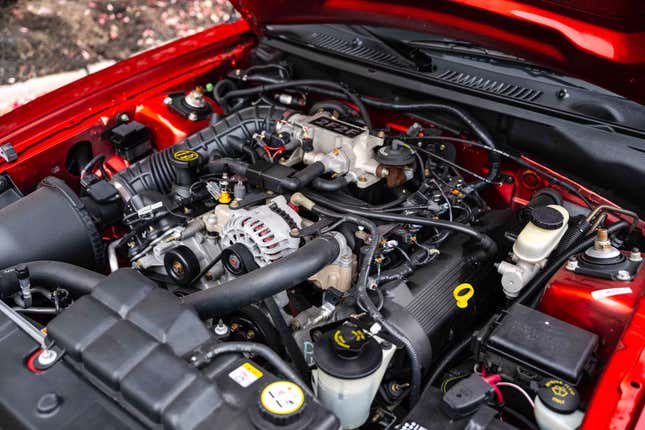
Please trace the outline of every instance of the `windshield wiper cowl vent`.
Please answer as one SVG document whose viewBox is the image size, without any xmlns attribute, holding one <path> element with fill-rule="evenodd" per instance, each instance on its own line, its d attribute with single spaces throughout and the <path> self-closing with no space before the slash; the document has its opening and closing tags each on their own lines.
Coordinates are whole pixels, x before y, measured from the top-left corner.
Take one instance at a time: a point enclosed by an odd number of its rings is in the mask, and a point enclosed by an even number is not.
<svg viewBox="0 0 645 430">
<path fill-rule="evenodd" d="M 350 41 L 325 32 L 314 32 L 309 35 L 307 42 L 319 48 L 325 49 L 364 60 L 387 65 L 399 67 L 409 67 L 409 65 L 402 61 L 397 56 L 368 46 L 359 39 Z"/>
<path fill-rule="evenodd" d="M 452 70 L 447 70 L 436 76 L 436 78 L 466 87 L 480 90 L 527 102 L 534 102 L 542 95 L 542 91 L 518 85 L 506 83 L 498 80 L 493 80 L 478 76 Z"/>
</svg>

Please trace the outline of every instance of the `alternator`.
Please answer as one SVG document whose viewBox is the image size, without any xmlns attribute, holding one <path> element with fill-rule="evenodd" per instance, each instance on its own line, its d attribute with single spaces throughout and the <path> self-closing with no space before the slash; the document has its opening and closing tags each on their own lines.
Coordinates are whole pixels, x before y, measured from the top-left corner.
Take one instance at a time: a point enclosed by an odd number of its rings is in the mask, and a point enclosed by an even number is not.
<svg viewBox="0 0 645 430">
<path fill-rule="evenodd" d="M 300 240 L 290 235 L 291 230 L 301 228 L 302 220 L 295 210 L 290 207 L 283 196 L 279 196 L 267 202 L 268 204 L 250 209 L 242 209 L 231 211 L 231 217 L 224 227 L 221 234 L 221 244 L 224 249 L 236 243 L 245 245 L 253 256 L 256 263 L 261 267 L 272 263 L 290 254 L 298 248 Z"/>
</svg>

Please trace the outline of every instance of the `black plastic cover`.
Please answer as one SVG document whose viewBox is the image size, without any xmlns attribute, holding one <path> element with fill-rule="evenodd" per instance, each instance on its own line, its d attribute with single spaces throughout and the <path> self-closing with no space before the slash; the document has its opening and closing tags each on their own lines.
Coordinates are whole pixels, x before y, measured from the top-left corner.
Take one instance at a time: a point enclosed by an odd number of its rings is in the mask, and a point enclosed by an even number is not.
<svg viewBox="0 0 645 430">
<path fill-rule="evenodd" d="M 150 131 L 145 125 L 136 121 L 132 121 L 117 126 L 110 131 L 109 138 L 115 147 L 116 153 L 120 155 L 129 161 L 133 162 L 142 158 L 152 152 L 153 148 Z"/>
<path fill-rule="evenodd" d="M 428 386 L 412 410 L 399 426 L 400 430 L 459 430 L 466 429 L 470 430 L 474 429 L 485 430 L 512 430 L 516 428 L 500 419 L 496 410 L 482 403 L 471 416 L 463 418 L 451 418 L 444 411 L 441 405 L 443 394 L 441 390 L 432 386 Z"/>
<path fill-rule="evenodd" d="M 487 301 L 493 300 L 494 294 L 486 288 L 488 284 L 484 280 L 492 265 L 472 264 L 466 248 L 468 241 L 465 237 L 453 235 L 446 240 L 442 246 L 441 253 L 429 264 L 418 268 L 408 277 L 406 283 L 392 283 L 384 285 L 385 302 L 383 312 L 387 319 L 405 333 L 412 340 L 424 366 L 429 366 L 433 351 L 439 351 L 449 340 L 451 335 L 464 336 L 470 334 L 472 325 L 477 317 L 477 310 L 484 309 Z M 466 309 L 457 308 L 453 292 L 458 285 L 466 282 L 472 284 L 476 292 Z"/>
<path fill-rule="evenodd" d="M 67 362 L 101 389 L 106 392 L 140 420 L 150 425 L 168 420 L 167 412 L 175 402 L 187 403 L 186 395 L 193 402 L 207 397 L 209 406 L 196 411 L 187 408 L 179 420 L 184 428 L 193 428 L 208 418 L 222 402 L 221 393 L 203 374 L 180 358 L 211 338 L 211 334 L 192 309 L 182 305 L 172 294 L 159 288 L 147 278 L 134 270 L 122 269 L 115 272 L 96 287 L 92 294 L 83 297 L 49 323 L 48 332 L 58 345 L 67 351 Z"/>
<path fill-rule="evenodd" d="M 592 361 L 594 352 L 598 344 L 598 337 L 594 334 L 538 311 L 520 304 L 514 304 L 484 339 L 479 352 L 482 357 L 494 362 L 500 362 L 496 359 L 509 360 L 521 366 L 543 374 L 562 379 L 573 384 L 577 384 Z"/>
<path fill-rule="evenodd" d="M 488 383 L 478 374 L 471 374 L 473 375 L 459 381 L 454 385 L 443 395 L 441 405 L 445 413 L 452 418 L 462 418 L 472 414 L 475 412 L 492 397 L 493 391 L 492 386 Z"/>
<path fill-rule="evenodd" d="M 229 429 L 274 428 L 267 422 L 258 419 L 259 392 L 277 378 L 261 367 L 237 354 L 222 355 L 201 371 L 187 361 L 186 356 L 206 342 L 213 342 L 213 336 L 192 308 L 181 303 L 177 297 L 161 289 L 140 273 L 129 269 L 119 269 L 96 286 L 91 295 L 82 297 L 48 324 L 48 334 L 66 353 L 63 360 L 39 375 L 45 378 L 52 372 L 69 372 L 73 368 L 75 377 L 70 380 L 82 396 L 86 392 L 107 402 L 109 413 L 82 415 L 76 428 L 104 428 L 114 423 L 114 428 L 129 427 L 120 423 L 121 416 L 150 428 L 195 429 L 225 428 Z M 307 412 L 297 421 L 288 426 L 289 430 L 304 429 L 338 429 L 338 420 L 314 399 L 307 397 Z M 15 359 L 16 352 L 14 347 L 0 349 L 0 378 L 4 368 L 24 368 L 24 357 L 37 347 L 32 340 L 31 347 L 22 352 L 21 359 Z M 12 403 L 7 413 L 26 427 L 34 427 L 33 403 L 26 405 Z M 30 386 L 11 378 L 11 390 L 17 391 Z M 61 393 L 68 388 L 63 380 L 59 381 Z M 79 411 L 67 411 L 72 416 L 81 415 Z M 68 428 L 64 424 L 47 428 Z M 46 408 L 52 399 L 48 398 L 44 401 Z M 1 396 L 0 404 L 9 404 Z"/>
</svg>

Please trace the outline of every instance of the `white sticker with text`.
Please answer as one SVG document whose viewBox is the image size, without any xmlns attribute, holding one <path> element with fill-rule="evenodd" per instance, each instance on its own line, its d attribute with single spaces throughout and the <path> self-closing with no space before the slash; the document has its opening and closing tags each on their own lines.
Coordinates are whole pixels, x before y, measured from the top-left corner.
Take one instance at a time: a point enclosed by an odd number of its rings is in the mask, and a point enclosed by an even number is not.
<svg viewBox="0 0 645 430">
<path fill-rule="evenodd" d="M 618 295 L 631 294 L 633 290 L 629 287 L 621 287 L 619 288 L 612 288 L 593 291 L 591 294 L 595 300 L 602 300 L 602 299 Z"/>
</svg>

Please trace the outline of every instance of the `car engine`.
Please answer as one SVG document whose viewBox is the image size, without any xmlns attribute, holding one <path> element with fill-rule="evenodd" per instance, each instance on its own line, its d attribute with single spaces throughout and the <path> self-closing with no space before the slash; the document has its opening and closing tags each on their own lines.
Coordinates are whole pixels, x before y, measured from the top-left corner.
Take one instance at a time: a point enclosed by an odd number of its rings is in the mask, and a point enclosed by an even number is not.
<svg viewBox="0 0 645 430">
<path fill-rule="evenodd" d="M 587 400 L 596 378 L 627 319 L 615 331 L 601 332 L 579 315 L 564 313 L 556 303 L 572 277 L 598 279 L 610 288 L 625 288 L 637 296 L 645 283 L 636 230 L 639 220 L 635 213 L 612 206 L 590 204 L 586 193 L 553 171 L 497 148 L 490 133 L 463 108 L 434 102 L 425 107 L 463 124 L 456 133 L 436 120 L 406 115 L 424 108 L 362 97 L 335 82 L 290 78 L 285 64 L 262 64 L 235 71 L 215 83 L 154 97 L 158 114 L 191 127 L 187 137 L 175 141 L 156 138 L 157 124 L 131 110 L 108 120 L 101 133 L 102 149 L 91 154 L 73 183 L 49 175 L 33 191 L 0 208 L 0 348 L 11 353 L 0 366 L 0 403 L 19 413 L 10 422 L 65 428 L 68 423 L 110 418 L 125 428 L 238 428 L 383 428 L 537 428 L 575 428 L 585 415 L 578 396 Z M 47 385 L 50 397 L 9 400 L 12 382 Z"/>
</svg>

